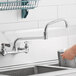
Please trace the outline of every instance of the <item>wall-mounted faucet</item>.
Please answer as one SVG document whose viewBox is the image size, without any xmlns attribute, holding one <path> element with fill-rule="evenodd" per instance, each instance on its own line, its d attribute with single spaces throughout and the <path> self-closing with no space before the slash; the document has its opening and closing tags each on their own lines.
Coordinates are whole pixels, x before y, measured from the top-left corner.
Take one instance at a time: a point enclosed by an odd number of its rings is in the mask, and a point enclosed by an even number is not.
<svg viewBox="0 0 76 76">
<path fill-rule="evenodd" d="M 48 23 L 49 24 L 46 24 L 44 31 L 44 39 L 47 39 L 47 29 L 50 25 L 63 21 L 65 24 L 66 29 L 68 26 L 68 24 L 66 20 L 64 19 L 58 18 L 60 19 L 57 19 Z"/>
<path fill-rule="evenodd" d="M 23 52 L 28 53 L 29 51 L 29 46 L 27 41 L 25 41 L 24 44 L 25 45 L 21 47 L 16 45 L 16 42 L 14 42 L 15 45 L 13 47 L 13 43 L 11 46 L 11 44 L 7 44 L 3 43 L 1 45 L 1 49 L 0 53 L 4 56 L 7 54 L 11 54 L 22 53 Z M 18 40 L 18 39 L 17 38 L 17 40 Z"/>
<path fill-rule="evenodd" d="M 18 38 L 14 41 L 13 50 L 17 51 L 15 50 L 25 50 L 26 54 L 29 50 L 28 41 L 24 41 L 24 48 L 18 47 L 18 49 L 16 43 L 19 41 L 27 39 L 25 38 Z"/>
<path fill-rule="evenodd" d="M 29 38 L 25 37 L 23 38 L 17 38 L 14 42 L 14 44 L 6 44 L 4 43 L 0 46 L 2 46 L 1 49 L 2 47 L 1 52 L 1 54 L 4 55 L 8 54 L 11 53 L 9 54 L 22 52 L 28 53 L 29 49 L 28 41 L 25 40 L 30 39 L 38 39 L 43 37 L 37 37 L 39 38 L 33 37 Z M 44 31 L 44 39 L 47 39 L 47 28 L 51 25 L 55 23 L 63 21 L 65 24 L 66 29 L 68 26 L 68 24 L 66 20 L 62 19 L 57 19 L 55 20 L 50 22 L 45 26 Z M 18 45 L 17 44 L 18 41 L 21 41 L 24 40 L 23 43 L 24 44 L 23 47 L 21 47 Z M 22 44 L 22 43 L 23 42 L 19 43 Z"/>
</svg>

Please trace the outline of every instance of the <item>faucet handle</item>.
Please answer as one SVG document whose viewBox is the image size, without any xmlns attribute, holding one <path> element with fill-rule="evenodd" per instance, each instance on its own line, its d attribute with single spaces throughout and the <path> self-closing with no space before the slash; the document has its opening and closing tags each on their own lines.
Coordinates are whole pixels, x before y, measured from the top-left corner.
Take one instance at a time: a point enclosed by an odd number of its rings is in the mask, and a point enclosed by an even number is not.
<svg viewBox="0 0 76 76">
<path fill-rule="evenodd" d="M 7 54 L 5 47 L 10 47 L 10 44 L 2 43 L 1 46 L 2 46 L 1 49 L 1 53 L 3 56 Z"/>
<path fill-rule="evenodd" d="M 28 53 L 29 49 L 29 46 L 27 41 L 22 42 L 20 44 L 22 45 L 18 46 L 17 47 L 16 49 L 18 52 L 23 51 L 26 53 Z"/>
<path fill-rule="evenodd" d="M 1 45 L 3 46 L 10 47 L 11 45 L 7 43 L 2 43 Z"/>
</svg>

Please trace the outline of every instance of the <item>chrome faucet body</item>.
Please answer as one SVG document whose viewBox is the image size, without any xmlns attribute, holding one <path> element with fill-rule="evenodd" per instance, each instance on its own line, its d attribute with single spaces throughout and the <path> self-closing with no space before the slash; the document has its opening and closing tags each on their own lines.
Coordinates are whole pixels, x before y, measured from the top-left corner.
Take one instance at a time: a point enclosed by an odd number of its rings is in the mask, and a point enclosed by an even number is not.
<svg viewBox="0 0 76 76">
<path fill-rule="evenodd" d="M 59 22 L 64 21 L 66 29 L 68 26 L 68 24 L 66 20 L 64 19 L 58 18 L 60 19 L 57 19 L 48 23 L 49 24 L 46 24 L 44 31 L 44 39 L 47 39 L 47 28 L 51 25 Z"/>
<path fill-rule="evenodd" d="M 21 40 L 25 40 L 36 39 L 43 39 L 41 38 L 45 39 L 42 37 L 21 37 L 23 38 L 18 38 L 14 41 L 13 50 L 16 50 L 16 45 L 17 41 Z M 29 43 L 25 44 L 25 49 L 27 49 L 28 45 L 27 44 Z M 26 42 L 27 42 L 27 41 L 26 40 Z"/>
<path fill-rule="evenodd" d="M 13 50 L 17 51 L 15 50 L 17 49 L 16 46 L 17 41 L 22 40 L 26 40 L 25 36 L 24 38 L 18 38 L 14 41 Z M 25 43 L 24 41 L 25 47 L 23 48 L 17 48 L 19 49 L 23 49 L 21 50 L 28 49 L 28 45 L 27 40 Z"/>
<path fill-rule="evenodd" d="M 44 38 L 45 39 L 47 39 L 47 28 L 51 25 L 56 23 L 59 22 L 63 21 L 65 24 L 66 29 L 68 26 L 68 24 L 66 20 L 64 19 L 59 18 L 61 19 L 57 19 L 53 21 L 52 21 L 47 24 L 46 25 L 44 29 L 44 34 L 42 37 L 30 37 L 32 38 L 26 37 L 18 38 L 15 40 L 13 45 L 9 44 L 2 43 L 4 44 L 1 45 L 2 47 L 1 51 L 2 49 L 1 54 L 4 55 L 14 53 L 24 52 L 27 53 L 29 52 L 29 48 L 28 41 L 26 40 L 30 39 L 42 39 L 44 35 Z M 18 46 L 20 45 L 17 46 L 16 44 L 18 41 L 22 41 L 20 40 L 24 40 L 26 41 L 23 41 L 23 46 L 22 44 L 23 47 Z M 12 51 L 7 51 L 10 50 Z"/>
</svg>

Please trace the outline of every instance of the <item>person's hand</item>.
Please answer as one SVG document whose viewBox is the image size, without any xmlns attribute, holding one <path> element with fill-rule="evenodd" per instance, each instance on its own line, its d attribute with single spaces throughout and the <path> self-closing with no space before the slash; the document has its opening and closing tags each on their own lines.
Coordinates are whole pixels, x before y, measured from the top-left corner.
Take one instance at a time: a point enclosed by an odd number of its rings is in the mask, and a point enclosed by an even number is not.
<svg viewBox="0 0 76 76">
<path fill-rule="evenodd" d="M 74 59 L 75 55 L 75 53 L 74 55 L 71 49 L 69 49 L 67 50 L 62 54 L 61 55 L 63 59 L 67 59 L 70 60 Z"/>
<path fill-rule="evenodd" d="M 76 55 L 76 45 L 72 46 L 74 47 L 68 49 L 62 54 L 61 55 L 63 59 L 67 59 L 70 60 L 74 59 L 74 58 Z"/>
</svg>

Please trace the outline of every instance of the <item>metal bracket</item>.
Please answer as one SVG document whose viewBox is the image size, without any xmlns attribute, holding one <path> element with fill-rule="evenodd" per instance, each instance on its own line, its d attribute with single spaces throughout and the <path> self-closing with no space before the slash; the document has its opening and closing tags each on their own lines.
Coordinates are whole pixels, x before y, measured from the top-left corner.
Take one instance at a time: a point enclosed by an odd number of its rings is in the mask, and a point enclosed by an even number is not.
<svg viewBox="0 0 76 76">
<path fill-rule="evenodd" d="M 5 43 L 2 43 L 1 46 L 1 50 L 0 54 L 2 54 L 4 56 L 8 54 L 13 54 L 22 53 L 26 53 L 26 55 L 29 51 L 29 46 L 27 41 L 23 42 L 24 44 L 24 45 L 20 47 L 21 46 L 16 47 L 16 49 L 13 49 L 13 45 Z"/>
<path fill-rule="evenodd" d="M 26 18 L 28 14 L 28 13 L 27 9 L 23 9 L 22 8 L 21 13 L 22 18 Z M 28 1 L 27 0 L 23 0 L 21 1 L 25 1 L 27 2 L 22 2 L 22 6 L 24 6 L 28 4 Z"/>
<path fill-rule="evenodd" d="M 26 9 L 22 9 L 21 12 L 22 18 L 26 18 L 28 14 L 28 11 Z"/>
</svg>

